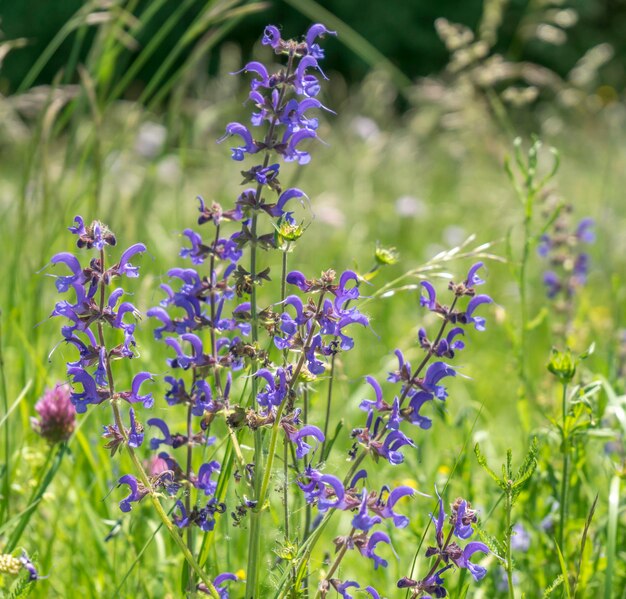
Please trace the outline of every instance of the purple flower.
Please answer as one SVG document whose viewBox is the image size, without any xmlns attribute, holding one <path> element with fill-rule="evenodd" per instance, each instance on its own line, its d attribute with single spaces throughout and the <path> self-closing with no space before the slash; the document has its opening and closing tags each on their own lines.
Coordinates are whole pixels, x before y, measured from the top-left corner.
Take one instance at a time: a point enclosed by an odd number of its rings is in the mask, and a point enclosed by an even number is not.
<svg viewBox="0 0 626 599">
<path fill-rule="evenodd" d="M 348 592 L 348 589 L 353 588 L 360 588 L 360 586 L 357 582 L 349 580 L 342 582 L 337 579 L 331 579 L 331 583 L 335 589 L 341 596 L 344 599 L 354 599 L 353 595 Z"/>
<path fill-rule="evenodd" d="M 281 40 L 281 36 L 280 32 L 278 28 L 272 25 L 269 25 L 265 28 L 262 40 L 262 44 L 271 46 L 272 48 L 276 50 L 279 48 Z"/>
<path fill-rule="evenodd" d="M 469 269 L 467 277 L 465 281 L 465 286 L 471 288 L 485 283 L 485 281 L 479 278 L 476 273 L 479 269 L 483 267 L 483 262 L 478 262 Z"/>
<path fill-rule="evenodd" d="M 175 504 L 175 510 L 176 508 L 180 511 L 180 516 L 174 513 L 172 515 L 172 520 L 175 525 L 179 528 L 185 528 L 189 526 L 190 522 L 189 517 L 186 510 L 184 505 L 181 500 L 177 500 Z"/>
<path fill-rule="evenodd" d="M 129 410 L 130 421 L 131 425 L 130 431 L 128 437 L 128 445 L 133 448 L 137 448 L 141 446 L 143 442 L 144 436 L 143 429 L 137 426 L 134 409 L 131 407 Z"/>
<path fill-rule="evenodd" d="M 288 435 L 289 439 L 292 443 L 296 443 L 296 458 L 301 459 L 306 455 L 307 455 L 310 449 L 310 445 L 303 441 L 303 438 L 313 436 L 318 442 L 322 443 L 325 438 L 323 432 L 317 427 L 312 425 L 308 425 L 293 433 Z"/>
<path fill-rule="evenodd" d="M 118 485 L 126 484 L 130 490 L 130 494 L 118 504 L 120 508 L 123 512 L 129 512 L 132 508 L 132 503 L 140 501 L 148 492 L 137 480 L 133 475 L 124 475 L 118 480 Z"/>
<path fill-rule="evenodd" d="M 85 281 L 82 268 L 79 261 L 73 254 L 66 252 L 61 252 L 52 257 L 51 262 L 54 265 L 61 263 L 66 264 L 73 274 L 70 276 L 57 277 L 56 284 L 57 290 L 61 293 L 68 291 L 71 286 L 75 283 L 82 286 Z"/>
<path fill-rule="evenodd" d="M 35 581 L 47 578 L 47 576 L 41 576 L 39 575 L 35 566 L 28 556 L 25 550 L 23 550 L 21 555 L 18 560 L 23 568 L 28 571 L 28 581 Z"/>
<path fill-rule="evenodd" d="M 459 538 L 465 540 L 469 538 L 473 533 L 473 529 L 471 525 L 471 518 L 467 519 L 465 517 L 465 513 L 468 506 L 466 501 L 464 500 L 460 502 L 457 510 L 454 529 L 454 534 Z"/>
<path fill-rule="evenodd" d="M 220 463 L 216 461 L 212 461 L 208 463 L 205 463 L 200 467 L 195 485 L 199 489 L 203 490 L 206 496 L 214 495 L 217 489 L 217 481 L 211 481 L 212 474 L 220 472 Z"/>
<path fill-rule="evenodd" d="M 447 390 L 443 386 L 438 384 L 441 379 L 450 376 L 456 376 L 455 370 L 447 364 L 443 362 L 436 362 L 431 364 L 428 368 L 422 384 L 425 389 L 439 399 L 444 400 L 447 396 Z"/>
<path fill-rule="evenodd" d="M 68 375 L 74 379 L 74 385 L 79 384 L 83 386 L 83 390 L 80 394 L 74 389 L 70 397 L 77 413 L 86 413 L 87 405 L 92 404 L 97 405 L 109 397 L 107 392 L 100 393 L 97 388 L 96 383 L 92 376 L 82 368 L 78 367 L 69 367 L 67 370 Z"/>
<path fill-rule="evenodd" d="M 263 407 L 267 408 L 279 406 L 286 397 L 288 390 L 286 379 L 286 374 L 284 368 L 278 368 L 276 374 L 279 382 L 276 386 L 275 377 L 269 370 L 264 368 L 257 371 L 254 376 L 262 378 L 267 382 L 264 390 L 258 393 L 257 398 L 258 403 Z"/>
<path fill-rule="evenodd" d="M 117 275 L 125 275 L 132 278 L 139 276 L 138 271 L 138 267 L 131 266 L 130 261 L 136 254 L 146 252 L 146 246 L 141 243 L 137 243 L 128 248 L 122 255 L 118 264 L 113 270 Z"/>
<path fill-rule="evenodd" d="M 323 37 L 326 35 L 337 35 L 335 31 L 328 30 L 323 24 L 317 23 L 310 27 L 306 35 L 306 41 L 310 55 L 317 59 L 324 59 L 324 52 L 318 44 L 314 43 L 318 37 Z"/>
<path fill-rule="evenodd" d="M 369 411 L 376 409 L 378 412 L 388 407 L 383 400 L 382 390 L 380 385 L 374 377 L 366 376 L 366 381 L 373 389 L 375 394 L 376 400 L 374 401 L 365 399 L 361 402 L 360 407 L 362 410 Z"/>
<path fill-rule="evenodd" d="M 382 517 L 376 516 L 370 517 L 368 514 L 368 501 L 369 497 L 366 489 L 363 489 L 362 494 L 362 501 L 358 512 L 354 517 L 352 521 L 352 526 L 357 529 L 369 532 L 371 528 L 382 521 Z"/>
<path fill-rule="evenodd" d="M 393 508 L 400 499 L 407 496 L 411 497 L 415 495 L 416 491 L 408 486 L 399 486 L 391 491 L 386 503 L 381 511 L 379 513 L 384 519 L 391 518 L 396 528 L 405 528 L 409 523 L 409 518 L 393 511 Z"/>
<path fill-rule="evenodd" d="M 150 450 L 158 450 L 161 444 L 162 444 L 174 447 L 174 440 L 170 433 L 169 428 L 166 422 L 161 419 L 157 418 L 152 418 L 147 421 L 147 425 L 156 427 L 160 430 L 163 435 L 164 439 L 155 438 L 151 438 L 150 443 Z"/>
<path fill-rule="evenodd" d="M 525 552 L 529 550 L 531 542 L 530 536 L 528 532 L 523 525 L 518 523 L 513 526 L 513 534 L 511 537 L 511 548 L 518 551 Z"/>
<path fill-rule="evenodd" d="M 223 586 L 225 582 L 238 581 L 238 577 L 234 574 L 226 572 L 216 576 L 213 582 L 215 587 L 218 592 L 221 599 L 229 599 L 229 594 L 227 588 Z"/>
<path fill-rule="evenodd" d="M 391 545 L 391 541 L 389 537 L 385 532 L 377 531 L 371 535 L 366 545 L 360 548 L 360 552 L 364 557 L 371 558 L 374 562 L 375 571 L 379 566 L 386 567 L 389 563 L 374 552 L 377 545 L 382 542 Z"/>
<path fill-rule="evenodd" d="M 475 581 L 481 580 L 486 574 L 486 568 L 473 563 L 470 560 L 471 556 L 478 551 L 487 554 L 491 553 L 489 549 L 484 543 L 474 541 L 469 543 L 464 549 L 460 556 L 456 557 L 451 557 L 452 561 L 460 568 L 467 568 Z"/>
<path fill-rule="evenodd" d="M 593 228 L 595 225 L 594 219 L 588 217 L 581 220 L 577 226 L 575 235 L 579 241 L 589 244 L 594 243 L 596 238 Z"/>
<path fill-rule="evenodd" d="M 38 434 L 52 444 L 67 441 L 75 429 L 76 411 L 72 404 L 69 386 L 58 383 L 54 388 L 46 389 L 42 397 L 34 406 L 40 418 L 31 418 L 31 425 Z"/>
<path fill-rule="evenodd" d="M 151 408 L 154 403 L 154 399 L 151 393 L 140 395 L 139 391 L 143 383 L 148 380 L 152 381 L 154 380 L 152 374 L 145 372 L 139 372 L 133 379 L 130 392 L 123 392 L 119 394 L 121 398 L 132 404 L 137 403 L 142 403 L 145 408 Z"/>
<path fill-rule="evenodd" d="M 482 331 L 485 330 L 485 319 L 480 317 L 474 317 L 473 314 L 475 310 L 479 305 L 493 303 L 493 301 L 489 296 L 482 294 L 484 295 L 477 295 L 470 300 L 466 309 L 462 322 L 467 323 L 465 324 L 473 323 L 476 330 Z"/>
<path fill-rule="evenodd" d="M 243 161 L 245 153 L 254 154 L 258 152 L 260 148 L 252 138 L 249 130 L 242 124 L 235 122 L 231 122 L 226 127 L 226 131 L 225 135 L 218 139 L 218 143 L 220 143 L 230 136 L 236 135 L 242 138 L 243 145 L 231 148 L 232 154 L 232 158 L 237 161 Z"/>
</svg>

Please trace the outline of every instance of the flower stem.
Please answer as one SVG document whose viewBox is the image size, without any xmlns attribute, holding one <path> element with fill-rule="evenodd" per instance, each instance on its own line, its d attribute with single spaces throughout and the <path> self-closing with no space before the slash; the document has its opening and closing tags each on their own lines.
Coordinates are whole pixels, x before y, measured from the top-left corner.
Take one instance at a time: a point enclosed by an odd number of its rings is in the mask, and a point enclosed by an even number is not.
<svg viewBox="0 0 626 599">
<path fill-rule="evenodd" d="M 349 547 L 349 545 L 356 531 L 357 530 L 353 527 L 338 553 L 337 554 L 334 561 L 329 570 L 326 574 L 323 580 L 320 585 L 316 594 L 316 599 L 321 596 L 321 587 L 323 587 L 325 582 L 329 581 L 338 568 Z"/>
<path fill-rule="evenodd" d="M 559 546 L 565 556 L 565 549 L 564 545 L 565 535 L 565 529 L 567 518 L 567 506 L 569 486 L 569 464 L 570 460 L 569 443 L 567 428 L 567 384 L 565 381 L 562 386 L 562 411 L 561 450 L 563 455 L 562 478 L 561 484 L 560 503 Z"/>
<path fill-rule="evenodd" d="M 515 593 L 513 579 L 513 570 L 511 544 L 511 537 L 512 531 L 511 524 L 512 502 L 512 489 L 510 485 L 506 492 L 505 514 L 506 520 L 506 534 L 505 538 L 506 546 L 506 568 L 508 587 L 508 591 L 509 599 L 515 599 Z"/>
</svg>

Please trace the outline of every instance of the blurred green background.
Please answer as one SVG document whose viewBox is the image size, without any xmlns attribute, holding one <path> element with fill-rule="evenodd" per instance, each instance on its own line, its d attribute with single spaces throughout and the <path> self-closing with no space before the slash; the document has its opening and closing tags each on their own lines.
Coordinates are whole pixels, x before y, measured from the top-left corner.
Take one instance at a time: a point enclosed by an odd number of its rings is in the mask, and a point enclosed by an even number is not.
<svg viewBox="0 0 626 599">
<path fill-rule="evenodd" d="M 258 33 L 268 23 L 275 23 L 287 32 L 304 31 L 311 19 L 304 13 L 313 6 L 320 6 L 345 22 L 390 60 L 409 78 L 436 73 L 446 65 L 448 54 L 434 31 L 434 22 L 439 16 L 475 29 L 481 20 L 484 4 L 481 0 L 446 0 L 435 2 L 424 0 L 323 0 L 317 3 L 280 1 L 267 1 L 267 8 L 247 18 L 224 38 L 239 44 L 248 51 L 258 39 Z M 616 61 L 606 69 L 605 81 L 616 87 L 622 87 L 625 81 L 624 62 L 626 55 L 626 2 L 622 0 L 579 0 L 564 2 L 550 2 L 539 0 L 513 0 L 488 4 L 502 4 L 504 8 L 496 49 L 514 60 L 532 60 L 564 75 L 588 49 L 601 42 L 609 42 L 615 50 Z M 55 35 L 85 3 L 74 0 L 26 0 L 18 2 L 3 2 L 0 28 L 6 39 L 28 38 L 27 47 L 9 56 L 3 68 L 0 90 L 7 94 L 16 89 L 29 69 Z M 158 32 L 160 24 L 167 21 L 184 5 L 185 9 L 155 54 L 136 75 L 137 84 L 149 80 L 175 43 L 201 13 L 205 3 L 201 0 L 182 2 L 170 0 L 160 3 L 157 16 L 135 39 L 142 47 Z M 520 43 L 529 24 L 528 15 L 544 7 L 555 12 L 563 11 L 562 22 L 568 23 L 568 13 L 575 22 L 565 28 L 569 30 L 567 44 L 554 45 L 545 39 L 535 39 L 529 44 Z M 342 73 L 350 82 L 360 81 L 367 73 L 369 65 L 356 53 L 344 51 L 339 43 L 327 43 L 327 66 Z M 50 83 L 58 71 L 62 69 L 72 48 L 72 39 L 67 39 L 37 77 L 35 83 Z M 81 60 L 85 59 L 93 42 L 92 33 L 87 35 L 78 52 Z M 134 2 L 133 14 L 142 14 L 154 0 Z M 214 60 L 207 70 L 213 75 L 217 70 Z M 35 13 L 43 17 L 33 19 Z"/>
</svg>

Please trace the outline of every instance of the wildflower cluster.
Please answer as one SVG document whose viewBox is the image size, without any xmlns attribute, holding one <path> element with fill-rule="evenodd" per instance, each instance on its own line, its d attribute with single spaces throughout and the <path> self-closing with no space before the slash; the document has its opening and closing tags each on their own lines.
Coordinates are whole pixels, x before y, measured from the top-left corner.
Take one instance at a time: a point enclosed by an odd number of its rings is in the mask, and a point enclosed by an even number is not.
<svg viewBox="0 0 626 599">
<path fill-rule="evenodd" d="M 403 462 L 402 447 L 415 445 L 413 440 L 399 429 L 402 420 L 423 429 L 429 429 L 432 425 L 431 419 L 421 413 L 423 406 L 434 399 L 445 401 L 448 394 L 441 382 L 444 378 L 457 375 L 455 369 L 441 358 L 451 359 L 466 346 L 460 338 L 465 335 L 464 326 L 471 324 L 479 331 L 485 329 L 485 319 L 475 314 L 477 307 L 493 302 L 488 295 L 476 294 L 475 287 L 485 282 L 476 275 L 483 264 L 479 262 L 471 267 L 465 280 L 458 284 L 451 282 L 448 289 L 454 294 L 450 306 L 443 305 L 438 301 L 435 288 L 427 280 L 421 283 L 423 293 L 419 303 L 442 318 L 442 322 L 434 338 L 429 338 L 424 328 L 419 329 L 418 341 L 425 354 L 414 371 L 400 349 L 395 351 L 398 361 L 398 369 L 390 373 L 387 380 L 401 386 L 392 403 L 384 402 L 382 388 L 372 376 L 365 378 L 375 393 L 375 400 L 364 400 L 359 407 L 368 413 L 366 427 L 354 429 L 352 434 L 356 441 L 352 454 L 359 444 L 376 456 L 384 459 L 395 465 Z M 466 296 L 470 298 L 464 309 L 459 309 L 459 301 Z"/>
<path fill-rule="evenodd" d="M 431 428 L 433 422 L 420 411 L 426 403 L 435 400 L 445 401 L 448 394 L 440 380 L 457 373 L 449 364 L 441 360 L 430 362 L 435 358 L 453 359 L 456 352 L 464 349 L 464 342 L 457 338 L 464 334 L 463 326 L 473 324 L 477 330 L 484 330 L 486 321 L 475 313 L 478 306 L 493 302 L 489 296 L 476 294 L 475 287 L 484 283 L 477 273 L 484 264 L 478 263 L 471 267 L 465 280 L 458 284 L 451 282 L 448 287 L 454 296 L 449 306 L 439 303 L 434 285 L 426 281 L 421 283 L 424 294 L 420 299 L 420 304 L 438 315 L 443 320 L 436 335 L 431 341 L 423 328 L 419 330 L 418 342 L 426 354 L 414 371 L 399 349 L 395 351 L 399 364 L 398 370 L 389 374 L 388 381 L 400 385 L 400 390 L 391 403 L 384 400 L 382 387 L 374 377 L 369 376 L 365 379 L 374 391 L 375 400 L 364 399 L 359 407 L 368 413 L 365 427 L 352 430 L 352 438 L 356 440 L 349 454 L 354 461 L 346 485 L 337 477 L 307 465 L 298 482 L 308 504 L 316 504 L 321 515 L 331 509 L 356 512 L 351 522 L 352 528 L 348 536 L 335 538 L 338 555 L 330 571 L 319 586 L 323 597 L 332 584 L 337 588 L 331 577 L 347 550 L 356 549 L 365 557 L 373 560 L 374 568 L 387 566 L 388 562 L 374 551 L 381 542 L 391 545 L 391 539 L 386 532 L 371 529 L 389 519 L 397 529 L 409 525 L 409 518 L 394 511 L 396 503 L 404 497 L 413 497 L 417 491 L 407 486 L 400 486 L 392 489 L 386 485 L 379 491 L 358 490 L 357 485 L 368 477 L 365 468 L 353 473 L 368 453 L 377 461 L 381 458 L 396 466 L 404 461 L 403 447 L 415 447 L 415 441 L 400 428 L 403 421 L 423 429 Z M 463 310 L 459 306 L 459 301 L 466 296 L 470 298 Z M 354 581 L 344 581 L 344 584 L 359 585 Z M 448 326 L 453 327 L 445 334 Z"/>
<path fill-rule="evenodd" d="M 235 162 L 258 154 L 259 162 L 242 171 L 244 189 L 230 208 L 199 198 L 198 224 L 204 231 L 184 230 L 183 265 L 168 270 L 168 280 L 160 285 L 164 298 L 146 313 L 156 324 L 154 335 L 169 351 L 162 399 L 143 391 L 143 385 L 155 377 L 145 370 L 135 375 L 127 390 L 117 391 L 113 377 L 115 361 L 137 357 L 134 335 L 138 311 L 114 282 L 139 275 L 131 260 L 147 250 L 143 244 L 132 245 L 110 266 L 107 251 L 117 238 L 98 220 L 87 227 L 80 216 L 69 230 L 78 237 L 77 247 L 97 253 L 84 266 L 72 253 L 59 253 L 51 259 L 71 272 L 56 278 L 58 292 L 71 294 L 71 299 L 58 302 L 52 314 L 68 319 L 62 330 L 63 341 L 77 349 L 77 360 L 68 363 L 68 376 L 74 384 L 69 398 L 79 414 L 91 406 L 110 402 L 115 420 L 104 427 L 103 436 L 112 455 L 125 446 L 137 470 L 117 480 L 129 490 L 118 506 L 127 513 L 148 495 L 200 581 L 189 580 L 201 593 L 228 598 L 227 584 L 243 577 L 227 572 L 207 579 L 194 559 L 194 531 L 212 532 L 220 515 L 230 510 L 233 527 L 248 521 L 249 544 L 245 597 L 261 597 L 260 573 L 261 518 L 273 506 L 269 497 L 279 437 L 284 441 L 284 544 L 314 543 L 333 513 L 350 513 L 350 532 L 335 539 L 336 559 L 317 587 L 323 598 L 333 589 L 347 599 L 352 589 L 361 589 L 375 599 L 381 597 L 375 587 L 335 577 L 344 554 L 355 550 L 377 569 L 389 565 L 380 547 L 393 548 L 389 528 L 406 528 L 410 521 L 399 502 L 419 493 L 405 484 L 371 489 L 366 468 L 358 469 L 367 455 L 395 466 L 403 462 L 405 448 L 417 444 L 402 423 L 425 430 L 433 426 L 423 407 L 431 401 L 445 401 L 448 394 L 441 380 L 457 374 L 450 362 L 464 347 L 465 327 L 485 330 L 485 319 L 476 312 L 492 298 L 476 293 L 482 262 L 474 264 L 462 282 L 448 284 L 453 297 L 447 306 L 439 301 L 433 284 L 422 281 L 420 304 L 442 320 L 434 336 L 420 328 L 417 341 L 424 354 L 415 370 L 397 349 L 398 367 L 386 380 L 399 387 L 392 401 L 385 401 L 382 387 L 373 376 L 366 377 L 376 399 L 364 399 L 359 406 L 367 415 L 364 427 L 352 429 L 351 469 L 343 478 L 327 471 L 326 434 L 308 411 L 306 395 L 324 373 L 333 378 L 335 355 L 354 348 L 354 329 L 370 327 L 368 318 L 360 309 L 362 277 L 354 271 L 325 270 L 317 277 L 287 268 L 286 254 L 304 230 L 287 207 L 292 200 L 308 201 L 303 190 L 281 186 L 279 160 L 306 165 L 311 157 L 302 144 L 317 138 L 318 121 L 309 111 L 325 108 L 317 98 L 324 75 L 318 63 L 325 57 L 317 38 L 334 33 L 316 23 L 301 40 L 284 40 L 276 26 L 267 26 L 262 42 L 288 63 L 274 73 L 258 62 L 249 62 L 242 71 L 252 75 L 248 97 L 255 109 L 249 125 L 230 122 L 222 139 L 238 138 L 242 141 L 230 149 Z M 440 500 L 436 547 L 426 555 L 437 557 L 432 572 L 420 582 L 403 579 L 403 586 L 442 597 L 441 574 L 453 565 L 468 569 L 478 581 L 485 570 L 469 561 L 475 551 L 489 552 L 481 543 L 471 543 L 463 550 L 449 540 L 453 532 L 460 540 L 469 538 L 476 515 L 464 500 L 453 505 L 452 532 L 443 538 L 443 506 Z M 259 250 L 279 249 L 283 255 L 280 299 L 261 308 L 257 290 L 275 275 L 268 267 L 260 268 Z M 289 528 L 289 495 L 294 490 L 306 504 L 307 515 L 316 507 L 316 521 Z M 54 420 L 41 411 L 40 431 L 72 431 L 66 412 L 54 427 L 42 424 Z M 134 451 L 147 447 L 154 453 L 147 473 Z M 146 409 L 159 408 L 165 416 L 142 419 L 137 404 Z M 231 475 L 237 485 L 235 505 L 225 490 Z M 283 586 L 304 591 L 309 582 L 296 581 L 296 575 Z M 296 572 L 311 553 L 303 554 L 285 572 Z M 378 266 L 393 262 L 397 256 L 377 253 Z M 164 496 L 174 504 L 168 517 L 158 498 Z M 248 458 L 243 440 L 253 438 L 254 458 Z M 225 451 L 215 442 L 224 433 Z"/>
<path fill-rule="evenodd" d="M 538 249 L 539 255 L 548 261 L 550 268 L 544 274 L 544 282 L 548 297 L 552 299 L 562 298 L 565 303 L 575 294 L 577 288 L 585 285 L 589 268 L 589 255 L 581 249 L 583 244 L 589 244 L 595 242 L 594 221 L 590 218 L 583 218 L 572 231 L 570 223 L 571 217 L 571 206 L 566 206 L 554 223 L 551 234 L 542 235 Z"/>
<path fill-rule="evenodd" d="M 438 494 L 439 502 L 439 508 L 437 518 L 431 515 L 435 527 L 436 539 L 436 546 L 429 546 L 424 554 L 428 558 L 434 556 L 435 560 L 426 576 L 420 580 L 415 580 L 405 577 L 398 581 L 397 588 L 411 588 L 413 598 L 421 597 L 425 599 L 435 597 L 440 598 L 448 596 L 447 591 L 444 586 L 443 574 L 454 566 L 468 570 L 476 582 L 480 580 L 486 575 L 486 568 L 472 562 L 470 558 L 478 551 L 488 555 L 490 551 L 486 544 L 476 541 L 471 541 L 462 549 L 457 542 L 452 540 L 453 536 L 462 541 L 467 541 L 474 533 L 473 524 L 477 523 L 477 514 L 466 500 L 459 498 L 451 505 L 451 513 L 448 520 L 449 526 L 448 533 L 444 531 L 446 516 L 442 499 Z"/>
</svg>

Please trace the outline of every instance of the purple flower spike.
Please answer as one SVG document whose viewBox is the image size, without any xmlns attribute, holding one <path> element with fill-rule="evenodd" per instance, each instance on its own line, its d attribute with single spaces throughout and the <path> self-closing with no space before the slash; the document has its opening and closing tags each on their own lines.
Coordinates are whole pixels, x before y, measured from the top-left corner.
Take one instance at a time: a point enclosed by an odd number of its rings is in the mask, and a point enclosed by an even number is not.
<svg viewBox="0 0 626 599">
<path fill-rule="evenodd" d="M 125 475 L 119 479 L 118 483 L 119 485 L 124 484 L 128 485 L 130 489 L 130 494 L 118 504 L 120 508 L 123 512 L 129 512 L 132 508 L 131 503 L 138 502 L 148 493 L 147 489 L 141 488 L 136 478 L 132 475 Z"/>
</svg>

